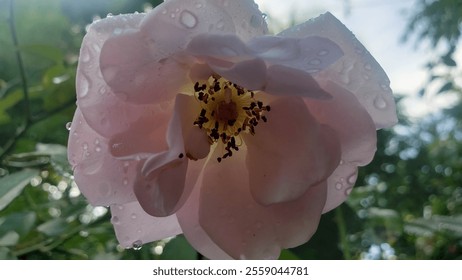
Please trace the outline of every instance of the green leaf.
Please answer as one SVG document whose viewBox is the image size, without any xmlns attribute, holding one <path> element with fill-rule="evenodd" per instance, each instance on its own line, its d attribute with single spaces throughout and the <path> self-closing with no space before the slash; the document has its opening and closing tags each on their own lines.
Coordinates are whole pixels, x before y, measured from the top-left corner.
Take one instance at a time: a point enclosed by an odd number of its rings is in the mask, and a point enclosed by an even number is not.
<svg viewBox="0 0 462 280">
<path fill-rule="evenodd" d="M 20 195 L 23 190 L 29 183 L 32 178 L 38 175 L 38 170 L 29 169 L 23 170 L 0 178 L 0 210 L 2 210 L 12 202 L 16 197 Z"/>
<path fill-rule="evenodd" d="M 18 233 L 14 231 L 9 231 L 4 235 L 0 237 L 0 246 L 12 246 L 16 245 L 19 240 L 20 237 Z"/>
<path fill-rule="evenodd" d="M 442 56 L 443 62 L 443 63 L 447 65 L 448 66 L 453 67 L 457 66 L 456 60 L 455 62 L 450 56 L 444 56 L 443 58 Z"/>
<path fill-rule="evenodd" d="M 9 249 L 5 247 L 0 247 L 0 260 L 16 260 L 17 258 L 11 253 L 10 249 Z"/>
<path fill-rule="evenodd" d="M 195 250 L 182 235 L 180 235 L 169 241 L 165 247 L 163 252 L 160 257 L 165 260 L 172 260 L 176 259 L 185 260 L 193 260 L 197 258 L 197 253 Z"/>
<path fill-rule="evenodd" d="M 280 257 L 279 255 L 279 260 L 300 260 L 300 258 L 292 252 L 289 250 L 282 250 Z"/>
<path fill-rule="evenodd" d="M 452 81 L 450 81 L 448 82 L 439 89 L 438 93 L 441 93 L 446 92 L 452 89 L 453 89 L 454 86 Z"/>
<path fill-rule="evenodd" d="M 21 50 L 28 53 L 34 54 L 53 61 L 57 63 L 62 63 L 64 60 L 64 55 L 61 49 L 50 45 L 34 44 L 30 44 L 28 45 L 24 45 L 20 46 L 20 50 Z"/>
<path fill-rule="evenodd" d="M 51 220 L 44 223 L 38 226 L 37 229 L 40 232 L 48 236 L 53 237 L 58 236 L 64 233 L 68 228 L 69 224 L 62 218 L 57 218 L 52 220 Z"/>
<path fill-rule="evenodd" d="M 32 229 L 35 223 L 36 219 L 36 212 L 23 212 L 21 213 L 14 213 L 2 218 L 0 222 L 0 236 L 5 234 L 9 231 L 14 231 L 18 233 L 22 237 L 26 236 Z"/>
<path fill-rule="evenodd" d="M 14 106 L 19 102 L 22 100 L 23 96 L 22 91 L 18 90 L 15 91 L 7 95 L 3 98 L 1 99 L 0 106 L 0 124 L 9 123 L 7 122 L 11 121 L 11 117 L 8 113 L 7 110 Z"/>
</svg>

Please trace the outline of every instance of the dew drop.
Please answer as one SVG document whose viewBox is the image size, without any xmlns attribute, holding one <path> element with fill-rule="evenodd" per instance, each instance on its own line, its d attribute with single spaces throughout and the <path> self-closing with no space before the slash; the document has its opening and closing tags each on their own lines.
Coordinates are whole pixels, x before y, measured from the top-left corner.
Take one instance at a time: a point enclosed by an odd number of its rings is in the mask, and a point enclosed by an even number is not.
<svg viewBox="0 0 462 280">
<path fill-rule="evenodd" d="M 345 194 L 348 195 L 350 195 L 352 191 L 352 187 L 349 188 L 348 187 L 345 191 Z"/>
<path fill-rule="evenodd" d="M 342 185 L 340 182 L 338 182 L 335 184 L 335 188 L 338 190 L 341 190 L 343 186 Z"/>
<path fill-rule="evenodd" d="M 98 144 L 95 148 L 96 153 L 97 152 L 101 152 L 102 149 L 101 148 Z"/>
<path fill-rule="evenodd" d="M 114 35 L 118 35 L 122 34 L 123 30 L 120 28 L 115 28 L 113 32 Z"/>
<path fill-rule="evenodd" d="M 68 124 L 67 122 L 65 126 L 68 131 L 70 131 L 71 130 L 72 122 L 68 122 Z"/>
<path fill-rule="evenodd" d="M 117 225 L 121 224 L 120 223 L 120 221 L 118 217 L 117 216 L 113 216 L 111 219 L 112 224 Z"/>
<path fill-rule="evenodd" d="M 365 64 L 364 68 L 367 70 L 370 70 L 368 71 L 372 70 L 372 66 L 369 64 Z"/>
<path fill-rule="evenodd" d="M 223 30 L 224 26 L 224 24 L 223 20 L 220 20 L 217 24 L 217 29 L 222 30 Z"/>
<path fill-rule="evenodd" d="M 132 248 L 137 251 L 141 250 L 142 248 L 142 241 L 140 240 L 135 241 L 132 245 Z"/>
<path fill-rule="evenodd" d="M 167 10 L 164 9 L 164 11 L 163 9 L 161 13 L 164 15 L 168 14 L 167 13 Z"/>
<path fill-rule="evenodd" d="M 82 48 L 82 50 L 80 54 L 80 57 L 81 61 L 85 62 L 89 62 L 91 58 L 87 48 L 85 47 L 86 48 Z"/>
<path fill-rule="evenodd" d="M 374 105 L 377 109 L 381 109 L 382 110 L 386 108 L 387 107 L 387 103 L 386 102 L 383 98 L 384 97 L 379 96 L 377 97 L 376 97 L 374 101 Z"/>
<path fill-rule="evenodd" d="M 186 10 L 180 14 L 180 21 L 182 25 L 188 28 L 193 28 L 197 26 L 198 21 L 195 15 L 192 13 Z"/>
<path fill-rule="evenodd" d="M 198 3 L 194 6 L 198 9 L 200 9 L 204 6 L 200 3 Z"/>
<path fill-rule="evenodd" d="M 348 182 L 349 184 L 353 184 L 355 183 L 357 178 L 357 174 L 355 173 L 351 175 L 348 177 Z"/>
<path fill-rule="evenodd" d="M 107 15 L 108 19 L 109 17 L 113 17 L 113 14 L 112 13 L 108 13 Z"/>
<path fill-rule="evenodd" d="M 328 51 L 324 50 L 323 50 L 319 52 L 318 51 L 318 56 L 324 56 L 328 54 Z"/>
<path fill-rule="evenodd" d="M 117 206 L 118 210 L 122 211 L 124 208 L 124 206 L 123 205 L 119 205 Z"/>
<path fill-rule="evenodd" d="M 175 13 L 171 13 L 170 16 L 172 19 L 176 17 Z"/>
<path fill-rule="evenodd" d="M 133 220 L 137 218 L 137 216 L 134 212 L 131 216 L 131 220 L 132 218 Z"/>
<path fill-rule="evenodd" d="M 321 60 L 317 59 L 314 59 L 310 61 L 309 64 L 314 65 L 320 65 L 321 64 Z"/>
<path fill-rule="evenodd" d="M 312 68 L 311 69 L 307 69 L 306 72 L 310 74 L 315 74 L 319 72 L 320 70 L 321 69 Z"/>
<path fill-rule="evenodd" d="M 88 143 L 84 142 L 82 145 L 82 148 L 85 150 L 89 149 L 88 148 Z"/>
<path fill-rule="evenodd" d="M 363 77 L 365 80 L 369 80 L 370 79 L 369 75 L 365 74 L 364 73 Z"/>
<path fill-rule="evenodd" d="M 87 96 L 89 89 L 89 82 L 86 77 L 83 77 L 80 81 L 79 79 L 78 88 L 78 94 L 80 98 Z"/>
<path fill-rule="evenodd" d="M 106 89 L 105 87 L 101 87 L 99 90 L 100 95 L 101 94 L 105 94 L 107 90 Z"/>
<path fill-rule="evenodd" d="M 128 180 L 126 177 L 123 181 L 124 186 L 125 185 L 128 185 Z"/>
</svg>

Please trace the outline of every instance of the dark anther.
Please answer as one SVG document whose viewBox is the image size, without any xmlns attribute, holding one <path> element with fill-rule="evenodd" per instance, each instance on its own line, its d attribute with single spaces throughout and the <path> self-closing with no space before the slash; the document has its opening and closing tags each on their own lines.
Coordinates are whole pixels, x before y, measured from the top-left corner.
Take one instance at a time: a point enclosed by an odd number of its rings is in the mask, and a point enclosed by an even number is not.
<svg viewBox="0 0 462 280">
<path fill-rule="evenodd" d="M 180 159 L 184 157 L 183 153 L 180 153 L 178 157 L 180 158 Z"/>
<path fill-rule="evenodd" d="M 271 109 L 271 108 L 268 104 L 266 107 L 266 111 L 268 111 L 268 113 Z"/>
<path fill-rule="evenodd" d="M 262 116 L 261 119 L 265 122 L 267 122 L 267 120 L 266 116 Z"/>
<path fill-rule="evenodd" d="M 219 163 L 222 161 L 222 158 L 218 157 L 217 160 Z"/>
<path fill-rule="evenodd" d="M 236 119 L 231 119 L 233 120 L 228 120 L 228 122 L 227 122 L 229 126 L 233 126 L 236 122 Z"/>
</svg>

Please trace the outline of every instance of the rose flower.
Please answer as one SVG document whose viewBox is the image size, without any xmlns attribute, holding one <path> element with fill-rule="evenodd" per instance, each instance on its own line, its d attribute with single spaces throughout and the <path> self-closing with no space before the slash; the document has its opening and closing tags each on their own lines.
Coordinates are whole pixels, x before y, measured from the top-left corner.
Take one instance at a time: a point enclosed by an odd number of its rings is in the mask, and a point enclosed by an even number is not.
<svg viewBox="0 0 462 280">
<path fill-rule="evenodd" d="M 116 235 L 121 245 L 128 248 L 182 233 L 194 248 L 208 258 L 277 259 L 282 249 L 294 247 L 307 242 L 317 229 L 321 215 L 345 201 L 356 180 L 358 166 L 369 164 L 376 150 L 376 130 L 393 125 L 397 121 L 394 102 L 388 79 L 381 67 L 351 32 L 330 13 L 288 29 L 277 35 L 268 35 L 266 23 L 256 4 L 250 0 L 168 0 L 148 13 L 113 16 L 91 23 L 82 44 L 77 73 L 77 108 L 70 131 L 68 155 L 77 185 L 92 205 L 110 206 Z"/>
</svg>

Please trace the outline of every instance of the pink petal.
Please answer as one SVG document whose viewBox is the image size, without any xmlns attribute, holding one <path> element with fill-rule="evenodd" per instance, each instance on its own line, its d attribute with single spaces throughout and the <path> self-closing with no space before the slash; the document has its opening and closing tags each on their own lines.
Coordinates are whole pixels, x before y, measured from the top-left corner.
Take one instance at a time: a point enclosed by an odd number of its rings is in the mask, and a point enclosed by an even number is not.
<svg viewBox="0 0 462 280">
<path fill-rule="evenodd" d="M 137 202 L 132 202 L 130 203 L 117 205 L 113 205 L 110 207 L 112 215 L 111 221 L 114 227 L 117 238 L 121 246 L 128 248 L 140 246 L 142 244 L 159 240 L 181 234 L 181 229 L 175 215 L 160 218 L 151 216 L 144 212 L 143 210 Z"/>
<path fill-rule="evenodd" d="M 345 162 L 342 162 L 328 179 L 327 182 L 328 186 L 326 203 L 323 210 L 323 214 L 335 208 L 347 200 L 348 196 L 351 192 L 354 185 L 356 181 L 358 173 L 358 169 L 356 165 Z"/>
<path fill-rule="evenodd" d="M 362 166 L 367 164 L 373 159 L 376 149 L 376 145 L 377 139 L 375 126 L 373 121 L 368 113 L 351 92 L 330 81 L 322 87 L 334 97 L 329 100 L 324 100 L 304 99 L 310 111 L 320 123 L 326 124 L 335 130 L 341 143 L 342 160 Z"/>
<path fill-rule="evenodd" d="M 166 129 L 166 121 L 164 126 L 159 123 L 164 117 L 169 118 L 168 103 L 155 104 L 149 105 L 135 105 L 127 103 L 113 93 L 111 88 L 106 83 L 103 78 L 100 68 L 99 60 L 102 46 L 107 39 L 125 30 L 132 32 L 138 25 L 144 15 L 121 15 L 108 18 L 94 22 L 90 27 L 83 41 L 80 55 L 76 81 L 77 91 L 77 104 L 89 126 L 99 134 L 109 139 L 115 136 L 125 132 L 136 124 L 138 131 L 140 126 L 149 127 L 163 127 Z M 149 134 L 150 130 L 144 129 L 145 133 L 138 134 L 140 141 L 146 140 L 143 144 L 137 143 L 140 150 L 158 151 L 156 147 L 152 148 L 154 143 L 160 143 L 165 140 L 164 134 L 159 132 L 155 134 Z M 113 142 L 117 146 L 120 142 Z M 165 142 L 161 147 L 165 146 Z"/>
<path fill-rule="evenodd" d="M 214 67 L 212 66 L 216 73 L 230 81 L 239 85 L 249 90 L 258 90 L 262 89 L 265 85 L 266 81 L 266 64 L 262 60 L 258 59 L 251 59 L 236 63 L 230 68 Z"/>
<path fill-rule="evenodd" d="M 244 162 L 244 150 L 219 163 L 214 160 L 210 161 L 205 170 L 200 197 L 199 220 L 201 226 L 215 243 L 233 258 L 248 259 L 274 259 L 278 257 L 281 249 L 299 245 L 307 241 L 316 230 L 325 201 L 326 189 L 324 184 L 311 188 L 299 199 L 291 202 L 281 203 L 265 207 L 254 201 L 249 188 L 249 174 Z"/>
<path fill-rule="evenodd" d="M 133 190 L 134 180 L 138 170 L 138 161 L 125 161 L 119 160 L 111 156 L 108 150 L 108 140 L 98 134 L 88 126 L 79 109 L 77 109 L 72 123 L 68 146 L 68 157 L 70 162 L 74 169 L 74 178 L 81 191 L 91 204 L 105 206 L 115 203 L 126 203 L 135 200 Z"/>
<path fill-rule="evenodd" d="M 307 97 L 315 99 L 329 99 L 331 96 L 319 86 L 315 79 L 311 75 L 304 71 L 282 65 L 272 65 L 267 70 L 267 83 L 264 91 L 272 95 L 287 96 L 298 96 Z"/>
<path fill-rule="evenodd" d="M 167 138 L 169 145 L 168 151 L 153 155 L 147 159 L 142 169 L 135 186 L 135 193 L 139 202 L 145 211 L 151 215 L 160 217 L 164 216 L 168 216 L 176 212 L 184 203 L 189 196 L 193 187 L 193 183 L 186 185 L 185 182 L 187 174 L 188 164 L 188 158 L 199 159 L 207 157 L 210 147 L 207 136 L 203 130 L 198 130 L 193 126 L 193 122 L 199 114 L 200 110 L 199 104 L 194 97 L 181 94 L 178 94 L 175 105 L 174 115 L 169 126 Z"/>
<path fill-rule="evenodd" d="M 305 71 L 310 74 L 315 74 L 325 69 L 343 56 L 343 52 L 337 44 L 330 40 L 319 36 L 312 36 L 301 38 L 292 38 L 276 36 L 264 36 L 255 38 L 249 42 L 249 47 L 257 57 L 264 59 L 269 64 L 278 64 Z M 322 55 L 324 51 L 329 53 L 326 55 Z"/>
<path fill-rule="evenodd" d="M 254 135 L 245 135 L 244 140 L 248 148 L 248 152 L 246 162 L 248 166 L 250 190 L 255 200 L 262 205 L 267 205 L 295 200 L 302 196 L 310 187 L 319 183 L 331 175 L 340 161 L 340 146 L 336 134 L 329 127 L 322 125 L 311 115 L 302 99 L 293 97 L 289 98 L 279 99 L 269 104 L 272 110 L 266 114 L 268 122 L 259 124 Z"/>
<path fill-rule="evenodd" d="M 377 62 L 345 26 L 330 13 L 325 13 L 317 18 L 284 31 L 279 35 L 287 37 L 295 37 L 299 38 L 309 36 L 318 36 L 327 38 L 333 41 L 341 48 L 345 55 L 340 59 L 325 73 L 318 79 L 326 79 L 331 80 L 353 93 L 371 116 L 377 128 L 381 128 L 391 126 L 397 122 L 396 110 L 392 92 L 389 86 L 390 82 L 386 74 Z M 329 55 L 327 50 L 323 51 L 319 54 Z"/>
<path fill-rule="evenodd" d="M 154 45 L 150 46 L 150 42 L 146 40 L 140 32 L 132 32 L 109 38 L 104 44 L 101 51 L 100 62 L 101 72 L 105 81 L 110 87 L 115 95 L 123 101 L 137 104 L 156 103 L 167 101 L 172 99 L 179 89 L 186 81 L 186 69 L 174 60 L 165 57 L 164 53 Z"/>
<path fill-rule="evenodd" d="M 180 208 L 176 214 L 184 234 L 189 243 L 200 253 L 210 259 L 230 259 L 232 258 L 214 243 L 199 223 L 199 215 L 200 195 L 203 176 L 203 165 L 196 162 L 191 162 L 187 171 L 196 174 L 200 174 L 197 181 L 192 182 L 187 178 L 187 184 L 191 183 L 195 184 L 193 190 L 190 196 L 182 208 Z"/>
</svg>

